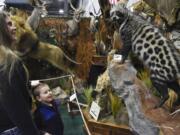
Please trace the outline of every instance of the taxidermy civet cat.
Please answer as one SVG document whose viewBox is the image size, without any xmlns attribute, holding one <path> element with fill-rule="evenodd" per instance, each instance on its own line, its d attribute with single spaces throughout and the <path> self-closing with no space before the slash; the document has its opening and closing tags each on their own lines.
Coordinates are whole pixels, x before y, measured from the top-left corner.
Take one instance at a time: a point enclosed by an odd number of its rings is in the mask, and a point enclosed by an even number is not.
<svg viewBox="0 0 180 135">
<path fill-rule="evenodd" d="M 178 100 L 174 102 L 173 106 L 179 105 L 180 103 L 180 86 L 178 82 L 178 80 L 180 77 L 180 55 L 178 51 L 175 47 L 174 44 L 165 37 L 163 35 L 158 28 L 149 23 L 145 20 L 144 20 L 139 16 L 136 15 L 132 13 L 122 5 L 117 5 L 112 8 L 110 13 L 112 21 L 119 27 L 119 32 L 121 36 L 123 42 L 123 46 L 122 51 L 123 61 L 126 59 L 130 51 L 131 51 L 149 68 L 150 72 L 150 77 L 153 85 L 158 91 L 161 95 L 162 97 L 159 104 L 154 107 L 161 107 L 169 97 L 168 92 L 168 88 L 170 88 L 175 91 L 178 96 Z"/>
</svg>

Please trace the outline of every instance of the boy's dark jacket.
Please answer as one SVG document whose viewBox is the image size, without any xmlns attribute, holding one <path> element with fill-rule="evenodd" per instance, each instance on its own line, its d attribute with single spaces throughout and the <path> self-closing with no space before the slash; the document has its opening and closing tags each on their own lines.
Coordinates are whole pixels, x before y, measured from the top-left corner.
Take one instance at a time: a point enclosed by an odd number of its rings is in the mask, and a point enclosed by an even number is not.
<svg viewBox="0 0 180 135">
<path fill-rule="evenodd" d="M 53 106 L 49 106 L 45 104 L 41 103 L 38 103 L 37 108 L 34 114 L 34 118 L 38 128 L 41 130 L 45 131 L 52 134 L 53 135 L 63 135 L 63 130 L 64 128 L 62 120 L 60 114 L 58 110 L 57 104 L 54 100 L 52 103 Z"/>
</svg>

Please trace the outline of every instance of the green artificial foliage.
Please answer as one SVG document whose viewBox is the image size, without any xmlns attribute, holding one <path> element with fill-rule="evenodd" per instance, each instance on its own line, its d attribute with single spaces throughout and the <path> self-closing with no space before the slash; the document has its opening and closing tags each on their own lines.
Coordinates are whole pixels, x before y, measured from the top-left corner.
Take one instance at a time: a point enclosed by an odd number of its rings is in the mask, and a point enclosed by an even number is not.
<svg viewBox="0 0 180 135">
<path fill-rule="evenodd" d="M 160 93 L 159 95 L 158 91 L 156 91 L 152 84 L 151 80 L 150 79 L 150 74 L 149 73 L 146 69 L 144 70 L 140 72 L 139 71 L 137 75 L 138 77 L 145 85 L 148 89 L 152 91 L 153 95 L 160 97 Z"/>
<path fill-rule="evenodd" d="M 89 107 L 93 99 L 92 96 L 93 88 L 91 86 L 86 88 L 85 87 L 84 92 L 86 102 L 88 105 Z"/>
<path fill-rule="evenodd" d="M 149 72 L 146 70 L 144 70 L 140 72 L 139 71 L 137 75 L 140 80 L 144 82 L 144 83 L 147 87 L 148 89 L 152 89 L 152 83 L 150 79 Z"/>
<path fill-rule="evenodd" d="M 110 100 L 111 104 L 111 108 L 114 119 L 123 106 L 122 101 L 118 96 L 110 92 L 109 95 Z"/>
<path fill-rule="evenodd" d="M 65 84 L 65 79 L 60 79 L 59 82 L 59 83 L 62 88 Z"/>
</svg>

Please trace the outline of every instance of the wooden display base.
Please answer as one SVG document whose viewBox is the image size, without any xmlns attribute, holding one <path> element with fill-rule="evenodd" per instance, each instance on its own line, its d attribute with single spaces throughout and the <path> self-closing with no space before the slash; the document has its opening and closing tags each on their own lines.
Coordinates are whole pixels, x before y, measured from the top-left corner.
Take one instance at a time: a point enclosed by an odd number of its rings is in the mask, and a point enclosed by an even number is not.
<svg viewBox="0 0 180 135">
<path fill-rule="evenodd" d="M 117 125 L 109 122 L 105 122 L 97 121 L 92 118 L 87 110 L 83 110 L 83 115 L 84 113 L 85 120 L 89 129 L 91 133 L 91 135 L 133 135 L 128 126 L 122 125 Z"/>
</svg>

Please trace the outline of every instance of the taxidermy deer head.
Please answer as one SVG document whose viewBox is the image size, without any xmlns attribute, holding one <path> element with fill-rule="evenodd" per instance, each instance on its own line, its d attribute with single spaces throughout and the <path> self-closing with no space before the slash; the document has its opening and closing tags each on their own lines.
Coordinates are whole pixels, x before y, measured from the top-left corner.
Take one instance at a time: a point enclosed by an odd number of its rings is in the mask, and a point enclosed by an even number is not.
<svg viewBox="0 0 180 135">
<path fill-rule="evenodd" d="M 35 5 L 34 6 L 34 10 L 32 12 L 30 17 L 28 17 L 27 21 L 28 23 L 34 31 L 36 30 L 39 24 L 41 17 L 43 17 L 47 15 L 46 4 L 44 1 L 40 6 L 40 3 Z"/>
<path fill-rule="evenodd" d="M 81 19 L 81 15 L 85 12 L 83 8 L 82 7 L 83 4 L 82 3 L 84 1 L 81 0 L 81 4 L 80 2 L 79 7 L 76 9 L 72 4 L 71 0 L 69 0 L 70 5 L 73 10 L 74 10 L 73 13 L 73 19 L 71 20 L 69 20 L 65 23 L 68 25 L 68 29 L 67 34 L 68 36 L 72 36 L 77 35 L 79 28 L 79 26 L 78 26 Z"/>
<path fill-rule="evenodd" d="M 96 10 L 92 1 L 93 0 L 91 0 L 94 12 L 90 12 L 89 14 L 91 15 L 90 26 L 90 31 L 94 33 L 98 31 L 99 29 L 99 25 L 100 25 L 99 21 L 101 21 L 99 19 L 101 15 L 101 10 L 99 9 L 97 13 Z"/>
</svg>

